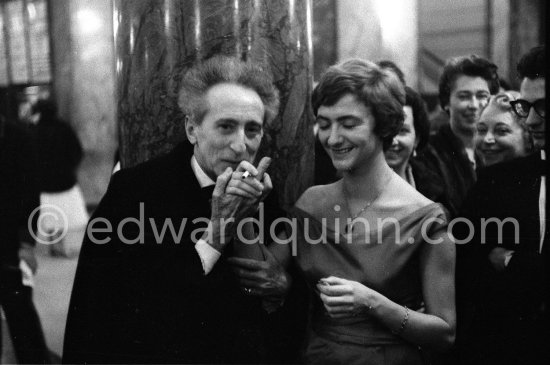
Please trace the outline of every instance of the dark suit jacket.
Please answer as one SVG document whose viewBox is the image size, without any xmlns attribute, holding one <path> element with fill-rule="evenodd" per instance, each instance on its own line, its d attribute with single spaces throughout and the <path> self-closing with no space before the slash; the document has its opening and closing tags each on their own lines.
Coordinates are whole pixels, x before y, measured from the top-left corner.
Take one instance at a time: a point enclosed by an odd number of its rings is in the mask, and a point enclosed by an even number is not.
<svg viewBox="0 0 550 365">
<path fill-rule="evenodd" d="M 448 203 L 444 184 L 439 175 L 432 170 L 428 168 L 424 162 L 412 156 L 409 161 L 417 190 L 423 195 L 432 201 L 440 203 L 448 209 Z"/>
<path fill-rule="evenodd" d="M 265 332 L 261 330 L 266 318 L 259 299 L 244 295 L 225 258 L 231 253 L 227 251 L 205 277 L 200 259 L 194 248 L 192 231 L 207 224 L 192 224 L 193 219 L 210 217 L 210 193 L 202 192 L 190 166 L 192 150 L 188 144 L 182 144 L 165 156 L 119 172 L 114 175 L 107 192 L 92 218 L 107 218 L 116 233 L 117 226 L 127 217 L 139 218 L 144 224 L 143 243 L 127 244 L 115 234 L 95 234 L 94 238 L 111 240 L 103 244 L 93 243 L 89 231 L 84 241 L 79 261 L 70 305 L 66 330 L 63 362 L 68 363 L 96 362 L 101 363 L 254 363 L 262 361 L 266 350 Z M 183 220 L 188 221 L 178 244 L 167 231 L 166 238 L 158 244 L 149 219 L 155 219 L 158 235 L 165 219 L 171 219 L 177 232 Z M 140 232 L 135 222 L 125 223 L 122 233 L 127 241 L 139 237 Z M 96 228 L 106 228 L 105 224 L 97 223 Z"/>
<path fill-rule="evenodd" d="M 462 142 L 453 133 L 449 125 L 443 125 L 436 134 L 430 137 L 429 143 L 418 157 L 425 165 L 437 174 L 444 185 L 446 207 L 454 218 L 457 215 L 461 205 L 467 193 L 476 181 L 476 173 L 467 155 Z"/>
<path fill-rule="evenodd" d="M 539 197 L 541 176 L 544 166 L 539 153 L 492 166 L 480 171 L 478 180 L 465 201 L 461 215 L 472 222 L 474 229 L 473 238 L 466 244 L 457 246 L 458 341 L 465 359 L 464 363 L 503 364 L 527 364 L 540 363 L 533 359 L 548 355 L 545 349 L 550 341 L 548 334 L 548 251 L 548 234 L 545 235 L 544 250 L 539 254 L 540 227 L 539 214 Z M 501 247 L 515 251 L 507 267 L 501 272 L 497 272 L 488 261 L 488 254 L 494 247 Z M 518 221 L 518 243 L 516 243 L 516 229 L 513 223 L 504 223 L 500 240 L 497 223 L 487 224 L 486 229 L 482 228 L 481 220 L 495 217 L 503 221 L 509 217 Z M 465 239 L 470 231 L 464 225 L 453 232 L 458 239 Z M 484 230 L 486 244 L 481 244 Z"/>
</svg>

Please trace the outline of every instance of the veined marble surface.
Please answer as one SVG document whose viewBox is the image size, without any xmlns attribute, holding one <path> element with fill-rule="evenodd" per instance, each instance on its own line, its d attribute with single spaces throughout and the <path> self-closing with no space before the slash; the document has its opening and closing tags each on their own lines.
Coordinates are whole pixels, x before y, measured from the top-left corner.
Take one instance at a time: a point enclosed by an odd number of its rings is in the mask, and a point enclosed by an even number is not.
<svg viewBox="0 0 550 365">
<path fill-rule="evenodd" d="M 269 155 L 274 159 L 269 171 L 279 192 L 282 205 L 291 205 L 313 181 L 313 148 L 312 119 L 309 96 L 312 82 L 311 51 L 311 2 L 307 0 L 152 0 L 130 1 L 116 0 L 114 4 L 114 25 L 115 39 L 118 117 L 122 166 L 127 167 L 149 159 L 169 150 L 178 142 L 185 138 L 183 116 L 177 105 L 177 95 L 182 75 L 190 66 L 215 54 L 233 55 L 266 63 L 270 66 L 281 95 L 281 106 L 279 115 L 271 125 L 267 126 L 259 157 Z"/>
</svg>

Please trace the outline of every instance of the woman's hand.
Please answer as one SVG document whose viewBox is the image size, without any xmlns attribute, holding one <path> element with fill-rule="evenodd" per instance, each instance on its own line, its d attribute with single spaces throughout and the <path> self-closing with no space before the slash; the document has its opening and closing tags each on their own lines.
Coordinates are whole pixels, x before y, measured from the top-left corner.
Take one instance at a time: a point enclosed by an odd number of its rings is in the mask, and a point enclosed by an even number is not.
<svg viewBox="0 0 550 365">
<path fill-rule="evenodd" d="M 320 298 L 329 315 L 333 318 L 340 318 L 353 317 L 366 314 L 373 306 L 379 293 L 369 288 L 358 282 L 332 276 L 321 279 L 317 285 L 320 294 Z"/>
</svg>

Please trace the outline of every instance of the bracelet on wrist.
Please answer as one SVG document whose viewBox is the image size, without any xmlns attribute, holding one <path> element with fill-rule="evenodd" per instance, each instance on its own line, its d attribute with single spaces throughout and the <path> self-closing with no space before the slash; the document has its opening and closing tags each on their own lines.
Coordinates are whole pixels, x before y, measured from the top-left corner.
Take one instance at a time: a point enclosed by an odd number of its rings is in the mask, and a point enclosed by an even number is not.
<svg viewBox="0 0 550 365">
<path fill-rule="evenodd" d="M 409 318 L 409 313 L 410 311 L 408 307 L 404 306 L 405 310 L 405 314 L 401 322 L 400 327 L 396 330 L 392 330 L 392 332 L 393 334 L 398 336 L 402 334 L 408 322 Z"/>
</svg>

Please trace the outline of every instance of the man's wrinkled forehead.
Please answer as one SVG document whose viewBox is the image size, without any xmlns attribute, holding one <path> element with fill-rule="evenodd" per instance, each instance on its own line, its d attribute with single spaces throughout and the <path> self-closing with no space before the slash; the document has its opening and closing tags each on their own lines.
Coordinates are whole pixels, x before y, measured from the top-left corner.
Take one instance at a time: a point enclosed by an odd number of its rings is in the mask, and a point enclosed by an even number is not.
<svg viewBox="0 0 550 365">
<path fill-rule="evenodd" d="M 262 123 L 265 116 L 265 107 L 262 100 L 256 91 L 243 85 L 232 83 L 219 83 L 209 88 L 204 96 L 204 105 L 207 111 L 217 110 L 219 112 L 223 112 L 229 115 L 250 112 L 261 113 L 261 118 L 260 123 Z"/>
</svg>

